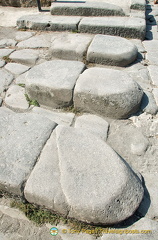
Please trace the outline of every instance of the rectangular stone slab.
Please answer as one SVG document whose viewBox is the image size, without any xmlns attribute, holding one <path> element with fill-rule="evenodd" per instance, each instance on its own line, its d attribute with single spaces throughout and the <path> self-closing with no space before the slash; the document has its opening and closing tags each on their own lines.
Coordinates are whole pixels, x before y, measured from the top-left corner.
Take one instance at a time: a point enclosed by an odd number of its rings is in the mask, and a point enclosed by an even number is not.
<svg viewBox="0 0 158 240">
<path fill-rule="evenodd" d="M 21 195 L 24 182 L 26 181 L 32 170 L 45 144 L 56 125 L 57 124 L 48 119 L 32 113 L 22 114 L 8 114 L 4 111 L 2 111 L 0 117 L 0 157 L 0 189 L 17 195 Z"/>
<path fill-rule="evenodd" d="M 97 34 L 102 34 L 118 36 L 129 38 L 135 38 L 139 39 L 144 40 L 145 36 L 146 26 L 145 20 L 140 18 L 117 17 L 84 17 L 79 24 L 79 31 L 81 32 Z"/>
<path fill-rule="evenodd" d="M 81 18 L 72 16 L 73 17 L 63 16 L 59 16 L 43 15 L 39 14 L 37 15 L 28 15 L 20 17 L 17 21 L 17 27 L 20 29 L 29 29 L 38 30 L 57 31 L 65 31 L 67 30 L 72 31 L 76 31 L 77 29 L 78 24 Z"/>
<path fill-rule="evenodd" d="M 65 15 L 84 16 L 123 16 L 125 15 L 121 7 L 112 4 L 101 2 L 94 2 L 76 3 L 62 3 L 54 2 L 53 4 L 52 2 L 51 10 L 50 10 L 52 15 Z"/>
</svg>

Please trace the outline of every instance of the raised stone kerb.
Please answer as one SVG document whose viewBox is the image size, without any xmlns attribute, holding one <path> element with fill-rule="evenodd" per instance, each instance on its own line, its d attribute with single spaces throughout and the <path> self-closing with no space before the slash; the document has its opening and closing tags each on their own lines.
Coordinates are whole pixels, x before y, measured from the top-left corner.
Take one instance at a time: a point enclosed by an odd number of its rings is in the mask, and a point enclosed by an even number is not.
<svg viewBox="0 0 158 240">
<path fill-rule="evenodd" d="M 79 76 L 84 70 L 85 66 L 82 62 L 73 61 L 57 60 L 53 60 L 41 64 L 34 67 L 30 70 L 26 76 L 26 91 L 30 98 L 31 99 L 35 99 L 40 103 L 38 104 L 44 105 L 50 107 L 57 108 L 61 107 L 68 106 L 72 103 L 73 90 L 77 80 Z"/>
<path fill-rule="evenodd" d="M 145 36 L 146 28 L 146 23 L 144 19 L 139 18 L 119 17 L 85 17 L 80 21 L 79 26 L 79 31 L 81 32 L 99 34 L 103 34 L 110 35 L 119 36 L 127 38 L 137 38 L 143 40 L 144 40 Z"/>
<path fill-rule="evenodd" d="M 26 199 L 30 202 L 45 206 L 47 208 L 81 221 L 98 224 L 111 224 L 119 222 L 127 218 L 133 214 L 138 207 L 143 197 L 143 188 L 140 180 L 137 176 L 123 160 L 118 156 L 114 150 L 98 137 L 87 132 L 85 133 L 79 129 L 67 127 L 58 126 L 53 133 L 42 152 L 39 160 L 31 174 L 28 180 L 24 191 Z"/>
<path fill-rule="evenodd" d="M 82 111 L 86 111 L 94 114 L 98 114 L 102 116 L 119 119 L 128 117 L 131 114 L 136 112 L 139 108 L 140 103 L 143 95 L 143 91 L 139 85 L 127 74 L 123 71 L 103 68 L 102 68 L 91 68 L 84 71 L 80 76 L 76 84 L 74 92 L 74 106 Z"/>
<path fill-rule="evenodd" d="M 94 2 L 76 3 L 61 3 L 53 2 L 50 11 L 52 15 L 65 15 L 84 16 L 123 16 L 125 15 L 121 7 L 112 4 L 101 2 Z"/>
<path fill-rule="evenodd" d="M 137 58 L 138 50 L 136 46 L 131 42 L 128 40 L 124 38 L 111 36 L 105 35 L 96 35 L 92 41 L 88 49 L 87 56 L 88 63 L 89 62 L 102 64 L 109 65 L 122 66 L 126 66 L 131 63 Z"/>
</svg>

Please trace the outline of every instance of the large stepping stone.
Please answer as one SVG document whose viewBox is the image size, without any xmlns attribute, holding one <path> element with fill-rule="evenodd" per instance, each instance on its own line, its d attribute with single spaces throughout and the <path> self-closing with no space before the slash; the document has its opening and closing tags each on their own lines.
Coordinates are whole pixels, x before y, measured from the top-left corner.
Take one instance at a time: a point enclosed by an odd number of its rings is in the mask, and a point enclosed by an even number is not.
<svg viewBox="0 0 158 240">
<path fill-rule="evenodd" d="M 17 195 L 21 195 L 22 193 L 24 183 L 27 179 L 36 162 L 41 151 L 49 137 L 56 125 L 57 124 L 46 118 L 39 116 L 35 114 L 9 114 L 2 110 L 0 116 L 0 153 L 1 157 L 0 166 L 0 189 Z"/>
<path fill-rule="evenodd" d="M 10 59 L 16 62 L 23 64 L 30 65 L 28 66 L 32 65 L 31 66 L 35 64 L 39 56 L 39 52 L 35 50 L 29 49 L 21 49 L 23 50 L 18 50 L 13 52 L 10 56 Z"/>
<path fill-rule="evenodd" d="M 65 33 L 60 34 L 56 33 L 58 34 L 53 34 L 53 36 L 51 40 L 51 53 L 54 57 L 62 59 L 72 60 L 83 61 L 85 57 L 88 47 L 93 37 L 93 36 L 86 34 L 87 35 L 83 34 Z"/>
<path fill-rule="evenodd" d="M 38 162 L 32 172 L 26 184 L 24 191 L 25 197 L 29 202 L 44 206 L 49 209 L 53 210 L 65 215 L 85 222 L 99 224 L 110 224 L 117 223 L 129 217 L 135 212 L 143 198 L 143 189 L 141 181 L 135 173 L 131 169 L 122 158 L 117 155 L 115 151 L 102 140 L 96 136 L 90 133 L 81 131 L 70 127 L 58 126 L 53 133 L 44 148 Z"/>
<path fill-rule="evenodd" d="M 84 17 L 80 22 L 78 28 L 80 32 L 86 33 L 103 34 L 110 35 L 119 36 L 127 38 L 137 38 L 143 40 L 144 40 L 145 36 L 146 28 L 146 23 L 144 19 L 140 18 L 119 17 Z"/>
<path fill-rule="evenodd" d="M 135 113 L 138 109 L 143 95 L 143 91 L 139 85 L 127 74 L 123 71 L 103 68 L 102 68 L 91 68 L 84 71 L 80 76 L 77 81 L 74 92 L 74 106 L 81 111 L 85 111 L 104 116 L 112 118 L 127 118 L 130 114 Z"/>
<path fill-rule="evenodd" d="M 26 90 L 30 98 L 30 99 L 34 99 L 36 100 L 42 105 L 48 106 L 53 108 L 57 108 L 61 107 L 68 106 L 72 103 L 73 90 L 77 80 L 79 76 L 83 71 L 85 67 L 85 66 L 82 62 L 72 61 L 57 60 L 53 60 L 38 65 L 34 67 L 30 70 L 26 76 Z"/>
<path fill-rule="evenodd" d="M 41 30 L 62 31 L 77 31 L 77 27 L 81 18 L 72 16 L 71 17 L 67 16 L 57 16 L 45 15 L 37 14 L 35 15 L 28 15 L 20 17 L 17 21 L 17 26 L 19 29 L 23 29 L 28 28 L 26 29 Z"/>
<path fill-rule="evenodd" d="M 101 2 L 94 2 L 76 3 L 59 3 L 56 2 L 52 3 L 50 11 L 52 15 L 63 15 L 86 16 L 123 16 L 125 15 L 121 7 L 112 4 Z"/>
<path fill-rule="evenodd" d="M 87 56 L 87 58 L 88 62 L 109 65 L 122 66 L 126 66 L 131 63 L 137 58 L 138 50 L 136 46 L 130 41 L 124 38 L 111 36 L 105 35 L 96 35 L 92 41 L 88 49 Z"/>
</svg>

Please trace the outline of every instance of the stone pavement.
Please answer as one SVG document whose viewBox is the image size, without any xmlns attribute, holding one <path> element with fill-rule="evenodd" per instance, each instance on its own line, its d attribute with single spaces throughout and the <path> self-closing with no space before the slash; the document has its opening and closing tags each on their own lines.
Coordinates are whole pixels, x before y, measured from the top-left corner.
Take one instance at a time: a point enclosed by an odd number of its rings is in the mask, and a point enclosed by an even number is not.
<svg viewBox="0 0 158 240">
<path fill-rule="evenodd" d="M 7 27 L 0 27 L 0 173 L 0 190 L 20 197 L 30 202 L 59 213 L 63 216 L 103 226 L 115 224 L 115 233 L 103 233 L 100 238 L 87 233 L 71 234 L 68 229 L 66 235 L 61 230 L 69 227 L 60 223 L 57 227 L 60 233 L 56 236 L 51 236 L 49 230 L 52 226 L 48 223 L 39 228 L 31 222 L 18 210 L 10 208 L 10 198 L 1 197 L 0 204 L 0 239 L 7 239 L 63 239 L 97 239 L 101 240 L 108 239 L 150 239 L 158 239 L 158 191 L 157 187 L 158 173 L 157 152 L 158 142 L 158 82 L 157 78 L 158 68 L 158 35 L 157 26 L 158 6 L 150 2 L 145 4 L 145 0 L 119 1 L 114 0 L 103 2 L 86 1 L 86 4 L 60 3 L 52 3 L 51 13 L 44 12 L 16 17 L 18 29 L 7 23 Z M 116 232 L 120 229 L 128 232 Z M 134 229 L 138 232 L 133 234 Z"/>
</svg>

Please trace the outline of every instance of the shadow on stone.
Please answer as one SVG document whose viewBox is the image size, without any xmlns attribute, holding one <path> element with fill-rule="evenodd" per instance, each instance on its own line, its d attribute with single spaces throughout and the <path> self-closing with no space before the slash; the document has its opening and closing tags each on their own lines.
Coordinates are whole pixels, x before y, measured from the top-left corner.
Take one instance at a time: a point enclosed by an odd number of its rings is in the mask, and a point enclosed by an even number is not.
<svg viewBox="0 0 158 240">
<path fill-rule="evenodd" d="M 146 108 L 147 107 L 149 103 L 149 99 L 146 93 L 144 93 L 142 99 L 140 109 L 141 107 L 141 110 Z"/>
</svg>

